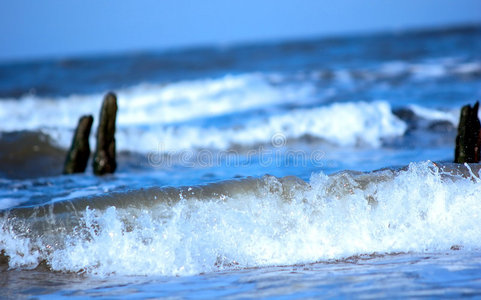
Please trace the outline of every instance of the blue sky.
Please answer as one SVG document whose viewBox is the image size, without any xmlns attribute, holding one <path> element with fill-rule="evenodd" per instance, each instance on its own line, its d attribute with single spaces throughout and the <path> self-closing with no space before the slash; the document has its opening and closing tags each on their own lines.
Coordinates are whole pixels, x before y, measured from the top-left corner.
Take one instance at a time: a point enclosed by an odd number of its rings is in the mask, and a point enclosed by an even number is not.
<svg viewBox="0 0 481 300">
<path fill-rule="evenodd" d="M 423 27 L 436 27 L 454 24 L 481 23 L 481 1 L 477 0 L 338 0 L 334 1 L 314 0 L 139 0 L 118 1 L 88 0 L 44 0 L 40 1 L 22 0 L 0 0 L 0 61 L 50 57 L 64 57 L 81 55 L 162 49 L 211 44 L 224 45 L 255 41 L 289 39 L 374 31 L 395 31 Z"/>
</svg>

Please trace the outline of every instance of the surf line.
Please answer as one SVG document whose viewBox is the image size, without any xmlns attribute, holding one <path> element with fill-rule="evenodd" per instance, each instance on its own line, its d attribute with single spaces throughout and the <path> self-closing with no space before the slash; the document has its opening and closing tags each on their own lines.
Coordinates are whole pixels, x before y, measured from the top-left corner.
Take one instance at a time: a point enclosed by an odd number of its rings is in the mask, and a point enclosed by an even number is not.
<svg viewBox="0 0 481 300">
<path fill-rule="evenodd" d="M 116 159 L 115 131 L 116 115 L 118 109 L 117 102 L 117 97 L 115 93 L 110 92 L 105 95 L 100 112 L 100 117 L 97 131 L 96 148 L 93 159 L 93 171 L 95 175 L 101 175 L 114 173 L 117 166 Z M 71 146 L 67 154 L 62 174 L 84 173 L 87 166 L 90 155 L 89 137 L 93 120 L 93 115 L 86 115 L 80 117 L 79 121 L 72 140 Z"/>
<path fill-rule="evenodd" d="M 93 171 L 95 175 L 101 175 L 114 173 L 117 167 L 116 158 L 115 131 L 116 114 L 118 109 L 117 102 L 117 97 L 115 93 L 110 92 L 105 95 L 100 112 L 100 119 L 97 131 L 96 148 L 93 160 Z M 461 110 L 455 147 L 454 163 L 479 163 L 481 158 L 481 124 L 478 116 L 479 104 L 478 100 L 473 106 L 467 105 L 463 106 Z M 93 120 L 92 115 L 85 115 L 80 117 L 79 121 L 74 134 L 70 148 L 67 154 L 62 174 L 84 173 L 87 166 L 90 155 L 89 137 Z"/>
</svg>

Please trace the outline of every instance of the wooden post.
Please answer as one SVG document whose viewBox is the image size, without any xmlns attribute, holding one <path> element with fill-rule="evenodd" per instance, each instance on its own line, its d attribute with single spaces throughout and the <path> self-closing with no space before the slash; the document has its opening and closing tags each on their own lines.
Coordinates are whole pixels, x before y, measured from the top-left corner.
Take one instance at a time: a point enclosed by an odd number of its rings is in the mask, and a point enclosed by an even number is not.
<svg viewBox="0 0 481 300">
<path fill-rule="evenodd" d="M 454 163 L 478 163 L 480 160 L 480 155 L 481 137 L 480 133 L 481 127 L 480 121 L 478 117 L 479 102 L 476 102 L 474 106 L 467 105 L 462 107 L 460 115 L 460 119 L 458 129 L 458 133 L 456 138 L 455 157 Z"/>
<path fill-rule="evenodd" d="M 110 91 L 105 97 L 102 105 L 97 133 L 97 142 L 95 154 L 94 153 L 93 170 L 95 175 L 101 175 L 109 173 L 114 173 L 116 166 L 115 126 L 117 109 L 117 98 L 115 94 Z"/>
<path fill-rule="evenodd" d="M 82 173 L 85 171 L 91 151 L 90 152 L 89 137 L 93 121 L 93 117 L 91 115 L 87 115 L 80 118 L 72 140 L 71 146 L 67 154 L 66 160 L 64 165 L 63 174 Z"/>
</svg>

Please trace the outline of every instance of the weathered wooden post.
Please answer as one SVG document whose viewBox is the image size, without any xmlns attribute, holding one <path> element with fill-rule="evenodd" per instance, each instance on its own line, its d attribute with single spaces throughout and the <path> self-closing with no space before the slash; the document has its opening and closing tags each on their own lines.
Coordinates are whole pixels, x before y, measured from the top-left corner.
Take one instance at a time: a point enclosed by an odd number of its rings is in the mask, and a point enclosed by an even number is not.
<svg viewBox="0 0 481 300">
<path fill-rule="evenodd" d="M 80 118 L 72 140 L 71 146 L 67 154 L 65 163 L 64 165 L 63 174 L 82 173 L 85 171 L 91 151 L 90 152 L 89 137 L 93 121 L 93 117 L 91 115 L 87 115 Z"/>
<path fill-rule="evenodd" d="M 97 133 L 97 142 L 95 154 L 94 153 L 93 170 L 95 175 L 101 175 L 109 173 L 114 173 L 116 166 L 115 126 L 117 109 L 117 98 L 115 94 L 110 91 L 105 97 L 103 101 L 100 113 L 100 116 Z"/>
<path fill-rule="evenodd" d="M 458 133 L 456 138 L 455 157 L 454 163 L 478 163 L 480 160 L 480 155 L 481 137 L 480 133 L 481 127 L 480 121 L 478 117 L 479 102 L 476 102 L 474 106 L 467 105 L 462 107 L 460 115 L 460 119 L 458 129 Z"/>
</svg>

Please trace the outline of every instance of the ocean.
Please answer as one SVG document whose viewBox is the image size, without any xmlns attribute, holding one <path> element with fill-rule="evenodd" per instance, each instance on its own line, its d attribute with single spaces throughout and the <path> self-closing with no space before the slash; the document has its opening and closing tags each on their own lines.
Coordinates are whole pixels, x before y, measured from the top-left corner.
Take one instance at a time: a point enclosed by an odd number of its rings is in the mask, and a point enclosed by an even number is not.
<svg viewBox="0 0 481 300">
<path fill-rule="evenodd" d="M 460 297 L 481 295 L 481 185 L 479 164 L 453 164 L 455 141 L 461 106 L 481 100 L 481 26 L 460 27 L 194 48 L 0 63 L 0 265 L 0 299 L 123 298 L 183 298 L 190 299 L 303 298 Z M 95 118 L 89 144 L 94 152 L 101 100 L 109 90 L 118 94 L 116 141 L 118 169 L 113 175 L 93 176 L 92 158 L 84 174 L 62 175 L 63 164 L 80 116 L 90 114 Z"/>
</svg>

